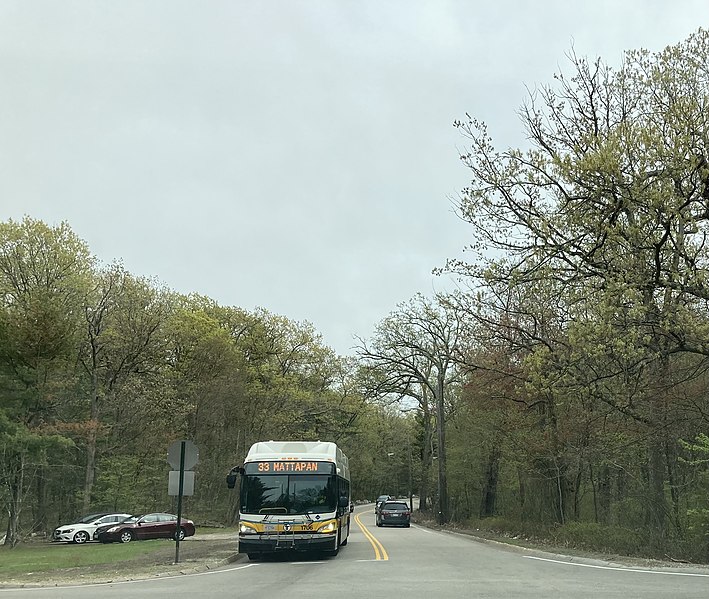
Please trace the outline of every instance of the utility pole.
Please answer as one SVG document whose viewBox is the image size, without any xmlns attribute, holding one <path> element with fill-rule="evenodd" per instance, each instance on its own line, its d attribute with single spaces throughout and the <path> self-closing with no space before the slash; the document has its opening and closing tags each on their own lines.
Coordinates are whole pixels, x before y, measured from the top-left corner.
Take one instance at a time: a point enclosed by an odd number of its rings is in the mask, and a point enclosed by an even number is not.
<svg viewBox="0 0 709 599">
<path fill-rule="evenodd" d="M 439 497 L 438 523 L 443 526 L 448 520 L 448 498 L 446 472 L 445 431 L 444 381 L 445 371 L 439 368 L 437 384 L 437 391 L 436 395 L 437 405 L 438 452 L 438 485 Z"/>
<path fill-rule="evenodd" d="M 409 491 L 409 507 L 412 512 L 413 510 L 413 467 L 412 458 L 411 441 L 410 437 L 407 437 L 408 443 L 408 455 L 409 477 L 409 485 L 408 483 Z"/>
</svg>

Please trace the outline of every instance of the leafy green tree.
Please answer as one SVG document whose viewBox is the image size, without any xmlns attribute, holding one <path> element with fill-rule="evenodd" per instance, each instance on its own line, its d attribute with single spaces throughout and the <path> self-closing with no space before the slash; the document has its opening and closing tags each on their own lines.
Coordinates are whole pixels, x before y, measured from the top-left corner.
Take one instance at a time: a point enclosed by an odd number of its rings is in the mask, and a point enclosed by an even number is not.
<svg viewBox="0 0 709 599">
<path fill-rule="evenodd" d="M 61 398 L 73 381 L 72 356 L 81 309 L 81 298 L 90 278 L 93 259 L 84 243 L 75 236 L 66 223 L 53 227 L 26 217 L 20 222 L 9 221 L 0 225 L 0 391 L 4 400 L 0 403 L 0 415 L 5 423 L 4 432 L 0 439 L 0 449 L 4 458 L 5 501 L 10 515 L 6 544 L 15 545 L 20 538 L 19 517 L 27 491 L 35 479 L 43 483 L 45 475 L 42 466 L 47 463 L 46 456 L 60 441 L 53 428 L 61 414 Z M 39 520 L 45 520 L 46 514 L 41 493 L 38 499 Z"/>
<path fill-rule="evenodd" d="M 95 475 L 98 441 L 104 433 L 103 414 L 115 402 L 133 377 L 155 377 L 162 369 L 164 339 L 161 335 L 162 326 L 168 317 L 171 308 L 168 294 L 147 280 L 134 277 L 125 271 L 122 266 L 114 263 L 96 274 L 93 286 L 87 294 L 84 310 L 86 335 L 79 353 L 79 361 L 89 379 L 89 404 L 88 419 L 85 424 L 86 464 L 82 511 L 86 512 L 90 509 Z"/>
<path fill-rule="evenodd" d="M 172 428 L 168 435 L 193 439 L 203 453 L 212 457 L 200 463 L 197 470 L 201 482 L 194 496 L 204 517 L 216 520 L 233 518 L 237 507 L 224 485 L 224 473 L 242 460 L 252 442 L 275 438 L 330 439 L 343 443 L 354 428 L 353 424 L 362 408 L 362 401 L 350 379 L 351 363 L 338 357 L 323 344 L 311 325 L 298 323 L 262 310 L 250 313 L 234 307 L 223 307 L 208 298 L 194 295 L 179 298 L 166 330 L 169 346 L 166 384 L 170 390 Z"/>
<path fill-rule="evenodd" d="M 589 470 L 569 464 L 574 454 L 594 441 L 590 424 L 584 442 L 572 441 L 577 432 L 564 424 L 573 416 L 591 424 L 610 409 L 632 435 L 645 440 L 645 524 L 660 536 L 667 535 L 667 485 L 677 514 L 680 497 L 675 439 L 682 421 L 705 419 L 703 401 L 681 405 L 676 393 L 686 376 L 701 376 L 707 351 L 707 250 L 705 242 L 709 221 L 706 205 L 709 195 L 709 33 L 701 29 L 683 42 L 653 55 L 645 50 L 628 52 L 619 70 L 570 54 L 573 75 L 557 74 L 555 84 L 538 88 L 520 113 L 530 147 L 497 151 L 484 124 L 470 117 L 455 124 L 470 141 L 470 149 L 461 157 L 473 176 L 459 203 L 460 215 L 473 226 L 475 262 L 450 261 L 447 268 L 469 278 L 476 287 L 479 320 L 491 323 L 496 334 L 526 345 L 523 366 L 526 398 L 543 409 L 544 429 L 552 433 L 551 454 L 565 484 Z"/>
</svg>

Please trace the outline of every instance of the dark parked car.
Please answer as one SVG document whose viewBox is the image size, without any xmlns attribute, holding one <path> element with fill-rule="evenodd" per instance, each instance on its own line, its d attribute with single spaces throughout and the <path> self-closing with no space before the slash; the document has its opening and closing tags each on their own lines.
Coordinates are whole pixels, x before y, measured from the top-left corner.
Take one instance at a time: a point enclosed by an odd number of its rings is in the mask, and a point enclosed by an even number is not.
<svg viewBox="0 0 709 599">
<path fill-rule="evenodd" d="M 380 507 L 376 517 L 376 525 L 380 527 L 386 525 L 394 525 L 410 527 L 410 518 L 411 512 L 408 504 L 404 501 L 389 500 L 384 502 Z"/>
<path fill-rule="evenodd" d="M 375 506 L 375 514 L 379 514 L 379 510 L 382 504 L 392 498 L 388 495 L 381 495 L 376 499 Z"/>
<path fill-rule="evenodd" d="M 98 540 L 104 543 L 117 542 L 126 543 L 135 540 L 166 538 L 176 539 L 178 534 L 181 541 L 184 537 L 195 535 L 195 524 L 190 520 L 182 518 L 179 534 L 177 531 L 177 517 L 171 514 L 163 513 L 152 513 L 143 515 L 134 515 L 115 525 L 101 528 L 97 531 Z"/>
</svg>

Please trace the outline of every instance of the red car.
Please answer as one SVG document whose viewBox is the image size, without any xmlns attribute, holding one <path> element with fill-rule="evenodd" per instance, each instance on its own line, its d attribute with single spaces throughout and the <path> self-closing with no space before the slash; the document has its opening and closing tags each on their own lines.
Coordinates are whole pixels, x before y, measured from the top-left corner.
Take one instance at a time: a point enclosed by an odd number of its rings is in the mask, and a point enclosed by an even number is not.
<svg viewBox="0 0 709 599">
<path fill-rule="evenodd" d="M 102 527 L 97 530 L 97 538 L 101 543 L 118 542 L 126 543 L 135 540 L 166 538 L 177 539 L 179 534 L 179 540 L 195 534 L 195 524 L 190 520 L 182 518 L 179 533 L 177 531 L 177 517 L 171 514 L 163 513 L 152 513 L 143 515 L 134 515 L 117 524 Z"/>
</svg>

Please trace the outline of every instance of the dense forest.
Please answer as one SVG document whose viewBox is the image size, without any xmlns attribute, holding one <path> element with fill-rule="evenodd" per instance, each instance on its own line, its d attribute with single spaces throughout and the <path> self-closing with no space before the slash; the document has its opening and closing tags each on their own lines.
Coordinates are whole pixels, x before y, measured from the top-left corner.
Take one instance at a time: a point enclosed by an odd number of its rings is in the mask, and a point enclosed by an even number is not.
<svg viewBox="0 0 709 599">
<path fill-rule="evenodd" d="M 354 499 L 372 499 L 380 493 L 419 494 L 421 511 L 443 524 L 461 523 L 598 549 L 709 561 L 709 149 L 709 32 L 700 30 L 685 41 L 656 54 L 630 50 L 618 69 L 569 53 L 567 74 L 555 74 L 554 84 L 534 89 L 519 113 L 527 146 L 497 150 L 485 124 L 468 115 L 455 123 L 469 146 L 460 157 L 472 180 L 457 200 L 458 216 L 470 224 L 469 260 L 450 260 L 440 271 L 456 274 L 461 284 L 455 293 L 414 297 L 395 307 L 350 357 L 336 356 L 313 327 L 266 311 L 222 306 L 206 296 L 180 294 L 127 271 L 120 263 L 101 264 L 67 223 L 52 225 L 30 218 L 0 224 L 0 497 L 5 508 L 0 519 L 9 546 L 92 510 L 168 510 L 166 450 L 172 439 L 192 439 L 199 448 L 195 495 L 186 499 L 185 513 L 199 524 L 234 522 L 236 498 L 225 489 L 224 476 L 255 441 L 267 439 L 318 439 L 338 442 L 350 458 Z"/>
</svg>

